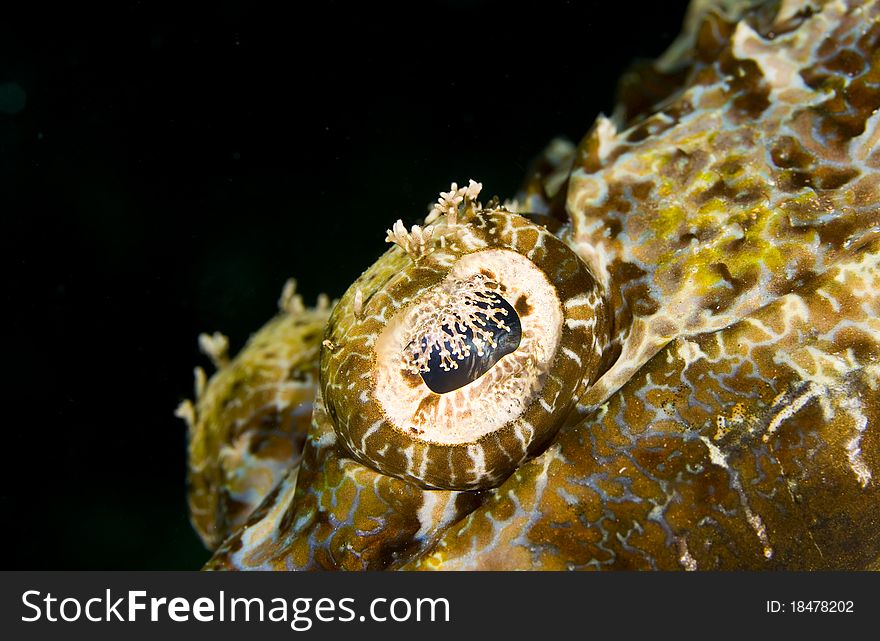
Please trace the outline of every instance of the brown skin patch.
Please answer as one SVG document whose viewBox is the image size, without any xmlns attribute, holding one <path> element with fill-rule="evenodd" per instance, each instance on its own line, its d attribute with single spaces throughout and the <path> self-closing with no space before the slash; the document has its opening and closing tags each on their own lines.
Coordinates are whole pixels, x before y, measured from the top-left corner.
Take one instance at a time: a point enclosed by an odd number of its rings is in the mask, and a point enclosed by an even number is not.
<svg viewBox="0 0 880 641">
<path fill-rule="evenodd" d="M 418 425 L 423 425 L 434 415 L 434 411 L 438 403 L 441 396 L 435 393 L 431 393 L 421 401 L 413 417 L 413 422 Z M 414 430 L 418 433 L 421 433 L 421 430 Z"/>
<path fill-rule="evenodd" d="M 768 85 L 763 81 L 763 75 L 755 60 L 740 60 L 734 57 L 728 50 L 720 59 L 721 71 L 732 78 L 730 85 L 730 90 L 732 99 L 730 112 L 736 122 L 747 119 L 752 120 L 758 119 L 761 115 L 770 105 Z"/>
<path fill-rule="evenodd" d="M 750 273 L 744 278 L 734 278 L 725 263 L 716 263 L 707 267 L 709 271 L 721 277 L 721 281 L 715 289 L 702 300 L 701 307 L 716 313 L 726 311 L 735 300 L 743 293 L 755 285 L 759 274 L 757 268 L 754 273 Z"/>
<path fill-rule="evenodd" d="M 812 178 L 810 174 L 804 171 L 792 170 L 786 170 L 780 174 L 777 180 L 777 185 L 782 191 L 789 192 L 797 192 L 806 187 L 812 186 Z"/>
<path fill-rule="evenodd" d="M 408 370 L 404 370 L 403 377 L 406 382 L 410 387 L 415 388 L 421 387 L 425 384 L 421 376 Z"/>
<path fill-rule="evenodd" d="M 703 62 L 713 61 L 721 52 L 731 37 L 735 25 L 725 21 L 722 17 L 713 12 L 706 12 L 705 16 L 697 31 L 697 36 L 695 44 L 695 54 L 697 59 Z"/>
<path fill-rule="evenodd" d="M 654 187 L 653 181 L 648 180 L 646 181 L 642 181 L 635 183 L 632 187 L 632 193 L 634 198 L 640 201 L 648 200 L 647 199 Z"/>
<path fill-rule="evenodd" d="M 661 175 L 669 179 L 676 179 L 683 183 L 689 183 L 700 172 L 704 171 L 709 161 L 709 156 L 705 151 L 699 150 L 695 150 L 691 152 L 686 152 L 680 149 L 675 149 L 668 157 L 668 162 L 664 164 L 660 171 Z"/>
<path fill-rule="evenodd" d="M 517 313 L 520 317 L 526 316 L 530 314 L 532 310 L 531 306 L 528 302 L 526 294 L 522 294 L 515 303 L 514 308 Z"/>
<path fill-rule="evenodd" d="M 822 189 L 838 189 L 859 175 L 858 170 L 851 168 L 843 168 L 841 169 L 830 166 L 823 166 L 817 170 L 816 175 L 817 175 L 816 186 Z"/>
<path fill-rule="evenodd" d="M 631 211 L 632 205 L 628 197 L 627 186 L 619 183 L 613 183 L 608 189 L 607 206 L 608 210 L 625 214 Z M 615 233 L 612 229 L 613 235 Z M 618 232 L 621 230 L 618 228 Z"/>
</svg>

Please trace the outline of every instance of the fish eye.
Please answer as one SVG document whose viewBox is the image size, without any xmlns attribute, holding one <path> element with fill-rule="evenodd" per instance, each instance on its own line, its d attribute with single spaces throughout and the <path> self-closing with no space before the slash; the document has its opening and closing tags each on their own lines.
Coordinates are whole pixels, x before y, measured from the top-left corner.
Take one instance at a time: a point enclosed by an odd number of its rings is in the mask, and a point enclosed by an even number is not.
<svg viewBox="0 0 880 641">
<path fill-rule="evenodd" d="M 578 393 L 595 375 L 608 332 L 603 295 L 587 267 L 560 239 L 525 218 L 503 210 L 478 210 L 465 220 L 441 220 L 430 228 L 396 229 L 400 242 L 364 273 L 341 299 L 329 321 L 322 358 L 322 393 L 339 440 L 354 458 L 379 471 L 430 488 L 473 490 L 497 486 L 529 457 L 538 453 L 549 443 L 578 398 Z"/>
</svg>

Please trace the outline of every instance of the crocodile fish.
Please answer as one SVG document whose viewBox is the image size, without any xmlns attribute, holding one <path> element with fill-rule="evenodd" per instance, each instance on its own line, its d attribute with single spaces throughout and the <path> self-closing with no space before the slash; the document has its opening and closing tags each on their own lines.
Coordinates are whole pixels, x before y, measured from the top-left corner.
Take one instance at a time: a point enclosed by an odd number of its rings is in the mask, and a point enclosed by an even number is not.
<svg viewBox="0 0 880 641">
<path fill-rule="evenodd" d="M 290 280 L 281 297 L 280 312 L 232 359 L 222 333 L 199 338 L 218 369 L 211 378 L 196 368 L 196 399 L 177 408 L 189 426 L 189 499 L 193 524 L 212 553 L 207 569 L 660 569 L 879 569 L 880 554 L 880 2 L 834 1 L 783 2 L 693 2 L 681 35 L 659 59 L 632 69 L 621 79 L 618 105 L 610 117 L 599 116 L 579 145 L 554 140 L 535 162 L 514 200 L 481 199 L 482 183 L 452 184 L 418 225 L 396 222 L 387 232 L 391 247 L 336 300 L 307 307 Z"/>
</svg>

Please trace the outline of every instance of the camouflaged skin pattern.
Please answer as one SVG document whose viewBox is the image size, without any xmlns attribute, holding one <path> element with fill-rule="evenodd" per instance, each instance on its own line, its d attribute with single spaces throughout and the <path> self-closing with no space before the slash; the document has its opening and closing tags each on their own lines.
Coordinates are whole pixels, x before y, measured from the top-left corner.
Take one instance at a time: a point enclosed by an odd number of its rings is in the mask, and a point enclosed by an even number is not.
<svg viewBox="0 0 880 641">
<path fill-rule="evenodd" d="M 605 306 L 614 323 L 599 380 L 583 382 L 576 410 L 544 453 L 525 463 L 499 487 L 478 492 L 426 491 L 357 463 L 337 443 L 330 418 L 318 397 L 301 468 L 295 466 L 242 527 L 218 549 L 208 568 L 478 569 L 877 569 L 880 565 L 880 432 L 880 319 L 880 5 L 835 1 L 758 5 L 694 3 L 681 38 L 653 66 L 637 69 L 621 83 L 620 106 L 612 119 L 601 118 L 575 152 L 559 146 L 539 162 L 524 191 L 525 205 L 576 251 L 606 291 Z"/>
<path fill-rule="evenodd" d="M 406 567 L 424 569 L 679 569 L 783 569 L 863 568 L 876 558 L 880 545 L 880 491 L 872 473 L 880 463 L 880 434 L 872 428 L 880 410 L 878 356 L 880 352 L 880 302 L 876 294 L 880 281 L 880 234 L 875 234 L 824 275 L 724 330 L 672 341 L 614 395 L 574 429 L 564 431 L 545 454 L 521 467 L 484 505 L 447 531 L 432 551 L 417 557 Z"/>
<path fill-rule="evenodd" d="M 213 549 L 240 526 L 267 495 L 299 460 L 306 432 L 310 424 L 318 372 L 318 357 L 329 310 L 326 304 L 307 310 L 291 289 L 280 314 L 255 334 L 239 355 L 231 363 L 225 354 L 226 340 L 220 333 L 213 336 L 221 343 L 218 350 L 206 336 L 201 337 L 203 349 L 212 357 L 218 370 L 207 385 L 203 369 L 196 368 L 196 402 L 183 401 L 177 413 L 187 421 L 189 429 L 189 504 L 192 523 L 206 545 Z"/>
<path fill-rule="evenodd" d="M 448 525 L 459 520 L 480 504 L 481 496 L 477 493 L 422 489 L 405 481 L 379 473 L 355 461 L 339 449 L 333 427 L 319 395 L 303 459 L 298 472 L 294 470 L 273 492 L 242 528 L 225 542 L 206 565 L 206 569 L 298 570 L 313 569 L 376 570 L 400 565 L 415 553 L 431 548 Z"/>
</svg>

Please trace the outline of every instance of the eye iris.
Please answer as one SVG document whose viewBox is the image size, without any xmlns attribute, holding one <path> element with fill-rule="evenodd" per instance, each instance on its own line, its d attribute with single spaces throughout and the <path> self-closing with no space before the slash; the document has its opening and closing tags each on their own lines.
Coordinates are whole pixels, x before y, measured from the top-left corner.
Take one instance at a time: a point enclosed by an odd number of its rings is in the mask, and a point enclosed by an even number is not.
<svg viewBox="0 0 880 641">
<path fill-rule="evenodd" d="M 465 324 L 457 324 L 453 327 L 444 327 L 443 331 L 452 339 L 455 331 L 458 335 L 458 344 L 465 344 L 466 350 L 456 349 L 451 341 L 444 341 L 444 347 L 456 355 L 451 367 L 444 363 L 439 349 L 432 349 L 427 364 L 427 371 L 421 371 L 420 375 L 427 386 L 434 392 L 440 394 L 447 393 L 465 386 L 481 377 L 493 367 L 502 357 L 515 351 L 520 344 L 522 333 L 520 318 L 515 310 L 505 298 L 493 292 L 487 295 L 489 302 L 475 301 L 469 304 L 487 312 L 475 311 L 474 316 L 483 331 L 491 334 L 491 342 L 474 336 L 473 330 Z M 422 339 L 422 350 L 427 349 L 427 341 Z M 486 313 L 494 309 L 497 313 Z"/>
</svg>

